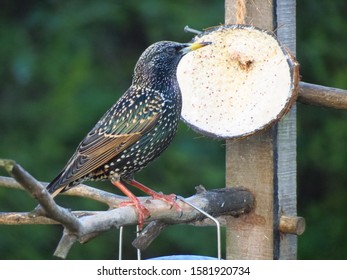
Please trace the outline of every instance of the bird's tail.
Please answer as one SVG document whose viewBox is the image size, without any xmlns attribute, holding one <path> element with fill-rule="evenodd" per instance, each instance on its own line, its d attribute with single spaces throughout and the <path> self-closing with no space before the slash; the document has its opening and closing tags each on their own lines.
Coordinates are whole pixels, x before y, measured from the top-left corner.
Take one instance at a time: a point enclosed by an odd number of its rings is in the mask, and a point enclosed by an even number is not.
<svg viewBox="0 0 347 280">
<path fill-rule="evenodd" d="M 61 192 L 65 191 L 66 185 L 61 184 L 61 176 L 63 172 L 61 172 L 58 176 L 53 179 L 46 188 L 49 193 L 54 197 Z"/>
</svg>

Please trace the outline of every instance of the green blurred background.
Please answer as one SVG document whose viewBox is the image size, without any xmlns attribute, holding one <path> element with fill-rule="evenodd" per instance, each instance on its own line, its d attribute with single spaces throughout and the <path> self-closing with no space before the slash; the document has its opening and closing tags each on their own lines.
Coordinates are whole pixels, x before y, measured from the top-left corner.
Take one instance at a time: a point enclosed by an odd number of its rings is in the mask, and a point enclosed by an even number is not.
<svg viewBox="0 0 347 280">
<path fill-rule="evenodd" d="M 79 142 L 102 115 L 121 95 L 130 84 L 134 65 L 142 51 L 153 42 L 162 40 L 189 41 L 193 35 L 182 32 L 186 24 L 197 29 L 218 25 L 224 22 L 224 1 L 197 0 L 175 1 L 134 1 L 89 1 L 68 0 L 32 1 L 7 0 L 0 3 L 0 158 L 13 158 L 38 179 L 44 181 L 50 181 L 66 163 Z M 306 232 L 299 238 L 298 258 L 303 259 L 347 259 L 347 244 L 345 240 L 347 228 L 347 112 L 298 104 L 298 214 L 306 218 L 307 226 Z M 303 0 L 297 2 L 297 56 L 301 66 L 301 74 L 304 81 L 335 87 L 347 88 L 347 20 L 346 16 L 347 2 L 343 0 L 327 1 Z M 137 179 L 152 187 L 165 193 L 174 192 L 185 196 L 195 193 L 194 186 L 202 184 L 207 188 L 224 187 L 225 149 L 223 142 L 206 138 L 194 133 L 186 126 L 181 123 L 178 135 L 169 149 L 156 161 L 138 175 Z M 55 259 L 52 255 L 62 233 L 61 226 L 0 226 L 0 259 Z M 143 254 L 144 258 L 175 254 L 196 254 L 216 256 L 215 229 L 184 226 L 174 226 L 164 232 Z M 115 229 L 100 236 L 84 245 L 74 244 L 68 259 L 113 259 L 117 257 L 119 232 Z M 31 211 L 36 204 L 25 192 L 0 188 L 0 211 Z M 80 198 L 60 197 L 58 203 L 72 209 L 105 209 L 104 205 Z M 124 247 L 124 259 L 135 259 L 136 253 L 130 244 L 135 235 L 135 228 L 125 228 Z M 106 182 L 92 184 L 110 192 L 116 190 Z M 4 171 L 0 169 L 0 175 L 7 175 Z"/>
</svg>

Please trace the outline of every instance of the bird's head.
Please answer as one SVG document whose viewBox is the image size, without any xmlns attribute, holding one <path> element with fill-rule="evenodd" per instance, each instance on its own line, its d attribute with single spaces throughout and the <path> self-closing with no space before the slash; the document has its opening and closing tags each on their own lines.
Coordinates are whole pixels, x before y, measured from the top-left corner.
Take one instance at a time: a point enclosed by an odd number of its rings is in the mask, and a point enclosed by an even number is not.
<svg viewBox="0 0 347 280">
<path fill-rule="evenodd" d="M 180 43 L 168 41 L 161 41 L 151 45 L 143 52 L 138 61 L 135 67 L 134 74 L 134 81 L 137 83 L 151 83 L 155 80 L 160 79 L 167 79 L 172 77 L 176 77 L 176 72 L 178 64 L 181 58 L 186 54 L 191 51 L 193 51 L 210 44 L 209 42 Z"/>
</svg>

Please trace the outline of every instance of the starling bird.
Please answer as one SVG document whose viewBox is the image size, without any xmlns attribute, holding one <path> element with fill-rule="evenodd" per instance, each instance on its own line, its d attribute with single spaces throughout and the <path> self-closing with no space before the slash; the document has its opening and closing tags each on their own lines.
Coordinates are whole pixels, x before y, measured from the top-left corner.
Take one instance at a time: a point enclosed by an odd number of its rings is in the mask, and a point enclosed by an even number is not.
<svg viewBox="0 0 347 280">
<path fill-rule="evenodd" d="M 47 186 L 47 190 L 54 196 L 75 186 L 86 180 L 101 180 L 108 179 L 126 195 L 131 199 L 130 205 L 135 206 L 138 214 L 139 224 L 141 228 L 149 212 L 127 188 L 124 183 L 134 186 L 155 198 L 162 199 L 174 205 L 174 197 L 160 194 L 134 180 L 134 173 L 140 170 L 157 157 L 167 148 L 175 135 L 181 112 L 181 95 L 176 75 L 177 66 L 181 58 L 187 53 L 209 44 L 210 43 L 190 43 L 184 44 L 167 41 L 162 41 L 149 46 L 143 53 L 135 66 L 133 80 L 130 87 L 124 94 L 105 114 L 81 142 L 73 155 L 59 175 Z"/>
</svg>

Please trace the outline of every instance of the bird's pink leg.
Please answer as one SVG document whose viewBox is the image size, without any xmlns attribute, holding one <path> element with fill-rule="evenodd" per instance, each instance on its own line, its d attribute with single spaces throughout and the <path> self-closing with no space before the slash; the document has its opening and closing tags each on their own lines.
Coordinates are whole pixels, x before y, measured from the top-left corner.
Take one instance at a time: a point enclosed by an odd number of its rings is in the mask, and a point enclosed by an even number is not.
<svg viewBox="0 0 347 280">
<path fill-rule="evenodd" d="M 140 190 L 149 195 L 154 199 L 158 199 L 163 201 L 171 205 L 171 207 L 173 206 L 177 211 L 181 211 L 182 210 L 180 206 L 177 204 L 176 199 L 176 195 L 174 194 L 165 195 L 161 193 L 156 192 L 153 190 L 147 187 L 139 182 L 135 180 L 127 180 L 127 184 L 128 183 L 134 187 L 138 188 Z"/>
<path fill-rule="evenodd" d="M 130 198 L 131 201 L 122 203 L 123 206 L 128 205 L 134 206 L 136 208 L 138 215 L 139 230 L 141 231 L 143 227 L 145 219 L 150 216 L 150 213 L 148 209 L 143 206 L 135 195 L 123 184 L 118 180 L 111 180 L 112 184 L 122 191 L 126 196 Z"/>
</svg>

